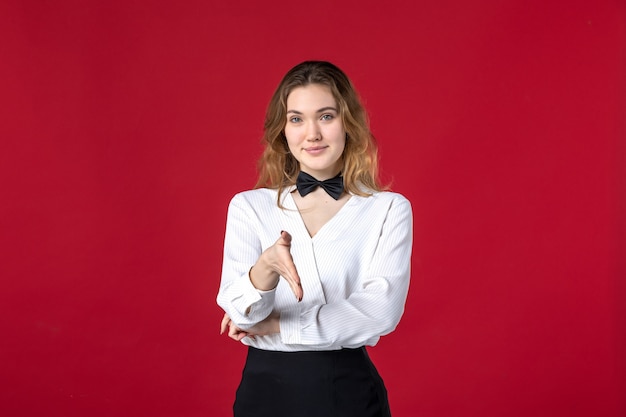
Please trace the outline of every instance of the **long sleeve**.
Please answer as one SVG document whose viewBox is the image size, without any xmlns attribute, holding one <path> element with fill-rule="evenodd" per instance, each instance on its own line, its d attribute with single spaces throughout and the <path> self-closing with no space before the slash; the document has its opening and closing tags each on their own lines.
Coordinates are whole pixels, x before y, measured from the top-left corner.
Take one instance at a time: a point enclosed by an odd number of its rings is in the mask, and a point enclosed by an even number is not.
<svg viewBox="0 0 626 417">
<path fill-rule="evenodd" d="M 365 267 L 361 268 L 341 256 L 347 251 L 335 251 L 334 256 L 318 260 L 320 263 L 347 264 L 360 270 L 355 289 L 347 298 L 309 307 L 298 305 L 281 312 L 281 336 L 283 343 L 291 345 L 303 345 L 318 348 L 354 347 L 368 344 L 395 329 L 403 312 L 409 285 L 410 269 L 410 259 L 412 247 L 412 214 L 410 203 L 405 198 L 396 198 L 388 202 L 386 216 L 376 216 L 368 220 L 368 228 L 361 233 L 357 230 L 351 240 L 353 245 L 360 245 L 361 256 L 356 258 Z M 376 231 L 376 236 L 370 235 L 372 230 Z M 379 205 L 378 210 L 384 209 Z"/>
<path fill-rule="evenodd" d="M 409 285 L 412 244 L 412 214 L 410 202 L 400 194 L 388 192 L 375 193 L 369 197 L 352 196 L 344 206 L 318 232 L 314 237 L 310 236 L 288 190 L 283 197 L 283 209 L 276 205 L 277 195 L 275 190 L 258 189 L 237 194 L 230 203 L 227 217 L 221 282 L 217 302 L 238 327 L 246 329 L 261 321 L 273 312 L 280 313 L 280 333 L 243 339 L 242 343 L 262 349 L 288 351 L 311 350 L 330 350 L 376 344 L 381 336 L 389 333 L 396 327 L 403 312 Z M 261 292 L 252 286 L 248 273 L 262 252 L 276 241 L 282 229 L 292 234 L 291 254 L 301 279 L 304 295 L 302 302 L 297 302 L 287 282 L 281 278 L 275 291 Z"/>
<path fill-rule="evenodd" d="M 250 327 L 266 318 L 273 311 L 275 291 L 260 291 L 253 286 L 249 278 L 249 271 L 256 262 L 262 252 L 262 246 L 259 231 L 259 220 L 257 215 L 245 201 L 243 195 L 239 194 L 232 199 L 229 206 L 226 226 L 221 284 L 217 299 L 218 304 L 240 328 Z"/>
</svg>

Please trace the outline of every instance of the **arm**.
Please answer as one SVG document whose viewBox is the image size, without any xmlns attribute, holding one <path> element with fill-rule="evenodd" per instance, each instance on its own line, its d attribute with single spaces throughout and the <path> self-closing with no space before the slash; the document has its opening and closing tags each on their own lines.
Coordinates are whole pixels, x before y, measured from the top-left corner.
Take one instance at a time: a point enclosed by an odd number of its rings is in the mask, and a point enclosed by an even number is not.
<svg viewBox="0 0 626 417">
<path fill-rule="evenodd" d="M 291 345 L 304 345 L 319 348 L 335 348 L 339 346 L 359 346 L 374 338 L 390 333 L 397 325 L 403 312 L 409 284 L 412 243 L 412 214 L 410 204 L 405 198 L 397 198 L 390 202 L 380 233 L 375 250 L 368 267 L 362 271 L 359 288 L 346 299 L 304 309 L 299 305 L 281 312 L 280 323 L 281 336 L 283 343 Z"/>
<path fill-rule="evenodd" d="M 217 299 L 218 304 L 224 309 L 234 324 L 241 329 L 247 329 L 261 322 L 269 316 L 274 306 L 275 289 L 281 276 L 287 280 L 298 300 L 302 300 L 302 290 L 299 277 L 290 253 L 291 237 L 287 232 L 282 232 L 274 244 L 263 251 L 259 236 L 257 216 L 241 195 L 234 197 L 229 205 L 225 237 L 221 284 Z"/>
</svg>

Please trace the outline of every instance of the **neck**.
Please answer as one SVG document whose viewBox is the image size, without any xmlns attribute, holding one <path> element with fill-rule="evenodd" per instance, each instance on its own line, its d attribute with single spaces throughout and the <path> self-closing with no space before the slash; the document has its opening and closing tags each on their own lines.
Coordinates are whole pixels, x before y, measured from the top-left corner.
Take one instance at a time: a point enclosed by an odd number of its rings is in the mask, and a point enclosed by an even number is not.
<svg viewBox="0 0 626 417">
<path fill-rule="evenodd" d="M 334 171 L 330 172 L 322 172 L 316 171 L 302 170 L 301 168 L 301 171 L 313 177 L 317 180 L 319 181 L 323 181 L 340 175 L 341 174 L 341 170 Z"/>
</svg>

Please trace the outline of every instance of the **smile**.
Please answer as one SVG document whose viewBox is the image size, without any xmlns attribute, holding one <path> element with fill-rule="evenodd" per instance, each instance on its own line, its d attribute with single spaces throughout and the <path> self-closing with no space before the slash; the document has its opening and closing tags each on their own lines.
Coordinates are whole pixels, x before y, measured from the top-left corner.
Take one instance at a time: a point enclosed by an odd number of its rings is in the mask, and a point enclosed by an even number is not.
<svg viewBox="0 0 626 417">
<path fill-rule="evenodd" d="M 321 153 L 319 152 L 321 152 L 327 148 L 327 146 L 314 146 L 316 147 L 311 147 L 303 149 L 308 153 L 313 154 Z"/>
</svg>

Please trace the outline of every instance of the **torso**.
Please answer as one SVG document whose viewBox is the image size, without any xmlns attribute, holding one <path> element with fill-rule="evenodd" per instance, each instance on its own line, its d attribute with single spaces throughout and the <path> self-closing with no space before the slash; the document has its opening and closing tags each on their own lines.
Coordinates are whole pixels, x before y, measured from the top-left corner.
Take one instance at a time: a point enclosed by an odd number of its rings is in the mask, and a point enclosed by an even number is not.
<svg viewBox="0 0 626 417">
<path fill-rule="evenodd" d="M 367 285 L 383 298 L 361 300 L 368 305 L 379 305 L 381 315 L 404 308 L 401 301 L 384 304 L 389 295 L 383 288 L 403 288 L 407 285 L 410 269 L 411 232 L 412 228 L 410 203 L 402 195 L 390 192 L 373 192 L 371 196 L 344 195 L 337 202 L 330 197 L 309 199 L 312 195 L 301 198 L 297 192 L 291 193 L 295 186 L 284 189 L 285 194 L 279 197 L 276 189 L 260 188 L 239 193 L 232 199 L 226 229 L 226 239 L 231 245 L 225 246 L 225 260 L 222 274 L 229 283 L 248 275 L 249 267 L 255 263 L 262 252 L 275 243 L 282 230 L 292 234 L 291 254 L 298 269 L 305 297 L 299 303 L 286 281 L 281 279 L 273 297 L 273 310 L 283 313 L 297 311 L 318 311 L 316 306 L 342 304 L 357 292 L 362 293 Z M 244 342 L 260 349 L 284 351 L 320 350 L 319 345 L 293 344 L 283 343 L 280 334 L 254 339 L 245 338 Z M 368 328 L 365 335 L 324 346 L 323 350 L 375 345 L 380 337 L 376 329 Z M 316 233 L 312 239 L 307 228 Z M 390 277 L 392 284 L 382 277 Z M 314 317 L 318 317 L 316 312 L 307 317 Z"/>
<path fill-rule="evenodd" d="M 291 194 L 302 219 L 311 238 L 315 236 L 320 229 L 332 218 L 336 215 L 339 210 L 344 206 L 352 195 L 345 193 L 336 201 L 330 196 L 320 187 L 303 198 L 295 189 Z"/>
</svg>

